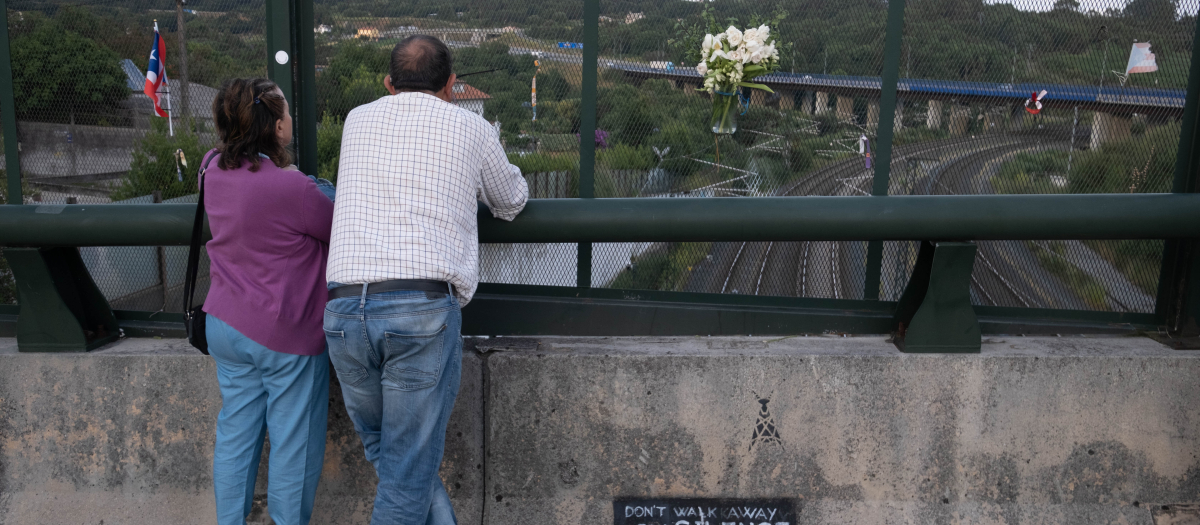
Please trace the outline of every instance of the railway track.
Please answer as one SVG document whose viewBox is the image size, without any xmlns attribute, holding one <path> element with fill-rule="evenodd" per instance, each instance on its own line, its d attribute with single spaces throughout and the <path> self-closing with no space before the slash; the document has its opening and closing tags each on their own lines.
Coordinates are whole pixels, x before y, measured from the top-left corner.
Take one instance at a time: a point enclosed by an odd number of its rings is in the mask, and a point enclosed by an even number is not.
<svg viewBox="0 0 1200 525">
<path fill-rule="evenodd" d="M 696 291 L 763 295 L 840 298 L 861 296 L 861 283 L 857 283 L 866 243 L 849 242 L 813 241 L 809 242 L 754 242 L 714 243 L 709 258 L 711 263 L 707 273 L 698 271 L 701 278 L 690 281 L 688 291 Z M 775 193 L 781 196 L 827 195 L 852 195 L 867 194 L 874 177 L 858 157 L 837 162 L 813 172 Z M 958 138 L 898 147 L 892 160 L 893 173 L 914 158 L 962 157 L 981 147 L 991 149 L 997 147 L 994 136 L 986 139 Z M 1007 146 L 1021 142 L 1014 138 L 1000 145 Z"/>
</svg>

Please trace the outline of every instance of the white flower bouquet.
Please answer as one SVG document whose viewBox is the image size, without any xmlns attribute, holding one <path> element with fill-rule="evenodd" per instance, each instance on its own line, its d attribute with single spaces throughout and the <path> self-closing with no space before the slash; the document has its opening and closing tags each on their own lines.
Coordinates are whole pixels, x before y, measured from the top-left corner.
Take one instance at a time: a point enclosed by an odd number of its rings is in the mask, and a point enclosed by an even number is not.
<svg viewBox="0 0 1200 525">
<path fill-rule="evenodd" d="M 756 77 L 772 73 L 777 70 L 779 63 L 779 54 L 774 40 L 770 40 L 770 29 L 766 24 L 756 28 L 752 28 L 742 31 L 732 26 L 717 35 L 706 34 L 701 44 L 701 60 L 696 69 L 704 78 L 703 87 L 699 89 L 713 95 L 713 111 L 712 120 L 713 132 L 719 134 L 729 134 L 736 131 L 736 112 L 731 111 L 741 104 L 738 93 L 741 88 L 753 88 L 774 92 L 766 85 L 748 82 Z"/>
</svg>

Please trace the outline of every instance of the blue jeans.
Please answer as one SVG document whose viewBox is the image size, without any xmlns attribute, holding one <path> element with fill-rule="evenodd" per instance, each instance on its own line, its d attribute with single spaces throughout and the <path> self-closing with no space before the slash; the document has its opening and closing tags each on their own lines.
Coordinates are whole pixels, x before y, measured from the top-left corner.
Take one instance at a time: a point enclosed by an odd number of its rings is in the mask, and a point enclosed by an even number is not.
<svg viewBox="0 0 1200 525">
<path fill-rule="evenodd" d="M 219 525 L 244 525 L 252 506 L 256 481 L 265 435 L 270 432 L 271 448 L 269 457 L 268 512 L 277 525 L 304 525 L 309 523 L 325 452 L 330 373 L 327 353 L 314 356 L 294 355 L 273 351 L 251 340 L 215 316 L 207 315 L 206 333 L 210 352 L 216 363 L 222 399 L 222 408 L 218 417 L 213 469 L 217 516 Z"/>
<path fill-rule="evenodd" d="M 363 443 L 367 460 L 373 464 L 379 478 L 371 524 L 452 525 L 457 523 L 451 503 L 439 475 L 448 420 L 460 386 L 462 350 L 461 317 L 458 301 L 453 295 L 415 291 L 396 291 L 335 299 L 326 305 L 324 324 L 330 358 L 337 373 L 350 418 Z"/>
<path fill-rule="evenodd" d="M 319 191 L 320 191 L 331 200 L 335 202 L 336 189 L 334 185 L 328 180 L 311 175 L 307 176 L 316 183 Z"/>
</svg>

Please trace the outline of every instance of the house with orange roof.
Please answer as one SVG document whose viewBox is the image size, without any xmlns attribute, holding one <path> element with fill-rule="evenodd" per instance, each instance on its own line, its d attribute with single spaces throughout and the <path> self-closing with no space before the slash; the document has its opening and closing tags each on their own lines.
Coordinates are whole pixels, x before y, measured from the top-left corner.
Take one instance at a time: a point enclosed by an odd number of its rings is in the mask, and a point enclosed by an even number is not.
<svg viewBox="0 0 1200 525">
<path fill-rule="evenodd" d="M 479 115 L 484 117 L 484 107 L 485 101 L 491 98 L 489 95 L 474 87 L 462 82 L 456 82 L 452 88 L 455 104 Z"/>
</svg>

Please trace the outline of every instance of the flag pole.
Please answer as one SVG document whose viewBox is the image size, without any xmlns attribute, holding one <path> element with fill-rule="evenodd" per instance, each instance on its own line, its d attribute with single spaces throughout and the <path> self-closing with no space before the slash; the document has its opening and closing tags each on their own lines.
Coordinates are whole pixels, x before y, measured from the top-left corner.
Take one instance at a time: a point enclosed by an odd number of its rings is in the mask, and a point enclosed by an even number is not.
<svg viewBox="0 0 1200 525">
<path fill-rule="evenodd" d="M 167 106 L 169 131 L 169 136 L 173 137 L 173 122 L 172 118 L 169 79 L 166 71 L 165 56 L 165 49 L 159 49 L 160 59 L 162 64 L 163 78 L 163 84 L 165 88 Z M 154 27 L 156 36 L 160 35 L 156 19 L 154 22 Z"/>
</svg>

